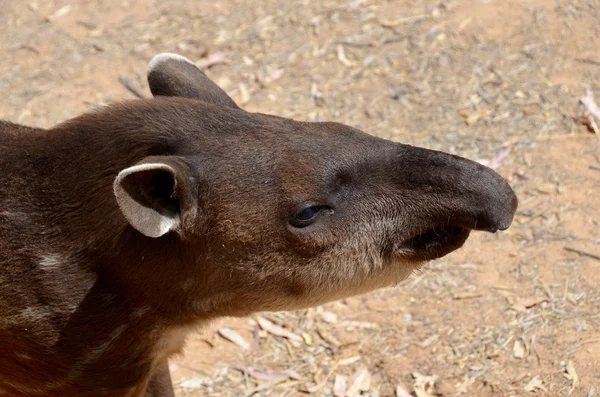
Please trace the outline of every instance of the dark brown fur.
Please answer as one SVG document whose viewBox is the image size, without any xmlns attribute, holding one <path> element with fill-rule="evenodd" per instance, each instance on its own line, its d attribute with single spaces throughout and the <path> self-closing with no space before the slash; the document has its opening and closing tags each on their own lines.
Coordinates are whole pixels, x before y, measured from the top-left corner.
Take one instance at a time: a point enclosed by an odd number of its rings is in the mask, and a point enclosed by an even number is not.
<svg viewBox="0 0 600 397">
<path fill-rule="evenodd" d="M 181 349 L 186 333 L 214 318 L 226 315 L 244 315 L 261 310 L 289 310 L 313 305 L 398 283 L 423 261 L 447 254 L 463 244 L 471 229 L 494 231 L 509 227 L 517 202 L 511 188 L 492 170 L 459 157 L 385 141 L 337 123 L 306 123 L 242 111 L 201 72 L 181 59 L 164 57 L 150 69 L 150 83 L 156 98 L 116 104 L 85 114 L 46 131 L 0 122 L 0 396 L 172 396 L 167 358 Z M 331 206 L 310 227 L 291 227 L 290 220 L 303 204 Z M 153 226 L 157 222 L 174 226 L 164 233 Z M 161 165 L 140 172 L 135 164 Z"/>
</svg>

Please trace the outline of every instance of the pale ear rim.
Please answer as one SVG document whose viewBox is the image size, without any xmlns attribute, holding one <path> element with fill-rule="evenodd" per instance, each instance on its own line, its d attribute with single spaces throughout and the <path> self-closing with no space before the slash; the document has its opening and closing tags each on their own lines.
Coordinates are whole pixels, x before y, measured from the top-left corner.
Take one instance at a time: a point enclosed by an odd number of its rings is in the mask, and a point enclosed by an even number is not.
<svg viewBox="0 0 600 397">
<path fill-rule="evenodd" d="M 161 53 L 154 56 L 150 61 L 147 68 L 147 75 L 153 72 L 156 67 L 163 63 L 171 60 L 175 61 L 184 62 L 188 63 L 194 66 L 196 66 L 191 60 L 181 55 L 174 53 L 164 52 L 166 53 Z"/>
<path fill-rule="evenodd" d="M 124 182 L 126 178 L 134 174 L 147 171 L 165 171 L 171 175 L 173 180 L 173 191 L 176 191 L 177 187 L 176 171 L 170 166 L 164 163 L 151 163 L 149 162 L 135 165 L 121 170 L 115 179 L 113 185 L 113 191 L 120 209 L 127 220 L 136 230 L 149 237 L 155 238 L 160 237 L 169 232 L 178 228 L 181 222 L 181 214 L 178 212 L 169 211 L 165 209 L 159 211 L 154 208 L 146 207 L 141 203 L 135 200 L 124 187 Z M 137 213 L 141 216 L 134 217 L 133 207 L 138 209 Z"/>
</svg>

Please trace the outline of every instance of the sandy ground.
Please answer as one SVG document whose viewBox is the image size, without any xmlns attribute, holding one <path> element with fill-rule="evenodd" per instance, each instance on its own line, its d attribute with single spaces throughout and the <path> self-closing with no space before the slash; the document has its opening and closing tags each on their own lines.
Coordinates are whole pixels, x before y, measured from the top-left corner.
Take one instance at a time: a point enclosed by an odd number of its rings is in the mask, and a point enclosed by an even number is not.
<svg viewBox="0 0 600 397">
<path fill-rule="evenodd" d="M 172 361 L 173 379 L 178 396 L 293 396 L 300 395 L 405 396 L 457 396 L 596 396 L 600 394 L 600 169 L 599 137 L 581 123 L 587 118 L 578 100 L 589 88 L 600 98 L 600 5 L 597 0 L 438 0 L 258 1 L 110 1 L 106 0 L 40 1 L 0 0 L 0 118 L 46 128 L 102 103 L 135 98 L 125 84 L 149 97 L 145 76 L 147 60 L 160 51 L 178 52 L 209 68 L 205 71 L 246 109 L 306 120 L 340 121 L 389 139 L 442 150 L 493 164 L 517 191 L 521 205 L 512 229 L 496 235 L 475 234 L 460 251 L 431 264 L 400 286 L 301 312 L 265 314 L 244 319 L 224 319 L 192 336 L 183 356 Z M 230 329 L 253 347 L 245 349 L 220 336 Z M 268 324 L 279 325 L 297 337 L 276 336 Z"/>
</svg>

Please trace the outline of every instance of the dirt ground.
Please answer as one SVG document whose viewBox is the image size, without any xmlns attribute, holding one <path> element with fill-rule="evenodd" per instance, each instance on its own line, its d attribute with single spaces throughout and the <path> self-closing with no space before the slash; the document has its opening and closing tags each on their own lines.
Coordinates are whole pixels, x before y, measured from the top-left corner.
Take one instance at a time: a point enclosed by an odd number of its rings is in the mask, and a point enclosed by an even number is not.
<svg viewBox="0 0 600 397">
<path fill-rule="evenodd" d="M 268 313 L 244 319 L 224 319 L 191 337 L 184 355 L 171 363 L 177 396 L 399 396 L 600 396 L 600 135 L 593 133 L 578 99 L 589 89 L 600 99 L 600 3 L 596 0 L 342 0 L 196 1 L 102 0 L 40 1 L 0 0 L 0 118 L 46 128 L 102 103 L 134 98 L 133 89 L 149 97 L 144 73 L 149 58 L 162 51 L 178 52 L 194 60 L 244 108 L 304 120 L 340 121 L 389 139 L 446 151 L 491 164 L 510 181 L 521 201 L 513 228 L 495 235 L 475 234 L 461 250 L 431 264 L 398 287 L 295 313 Z M 233 344 L 230 333 L 243 339 Z"/>
</svg>

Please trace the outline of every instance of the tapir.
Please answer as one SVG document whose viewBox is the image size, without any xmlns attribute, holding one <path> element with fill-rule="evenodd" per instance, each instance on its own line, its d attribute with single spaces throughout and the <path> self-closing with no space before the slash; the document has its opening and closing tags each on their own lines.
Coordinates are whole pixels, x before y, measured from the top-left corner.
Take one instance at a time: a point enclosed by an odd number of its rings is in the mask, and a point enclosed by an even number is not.
<svg viewBox="0 0 600 397">
<path fill-rule="evenodd" d="M 187 334 L 221 316 L 245 316 L 258 311 L 295 310 L 397 284 L 425 262 L 443 256 L 462 246 L 472 230 L 492 232 L 509 228 L 518 202 L 508 182 L 486 166 L 457 156 L 385 140 L 335 122 L 302 122 L 270 115 L 246 112 L 189 60 L 179 55 L 164 53 L 152 58 L 146 74 L 153 97 L 102 106 L 48 129 L 32 128 L 0 120 L 0 396 L 174 396 L 167 359 L 181 351 Z"/>
</svg>

